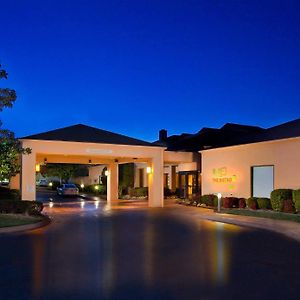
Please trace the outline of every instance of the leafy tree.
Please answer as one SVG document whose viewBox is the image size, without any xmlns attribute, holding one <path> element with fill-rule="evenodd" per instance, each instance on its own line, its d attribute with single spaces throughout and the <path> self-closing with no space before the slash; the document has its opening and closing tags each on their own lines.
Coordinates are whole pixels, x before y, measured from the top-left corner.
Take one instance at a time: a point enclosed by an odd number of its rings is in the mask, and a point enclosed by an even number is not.
<svg viewBox="0 0 300 300">
<path fill-rule="evenodd" d="M 0 128 L 0 176 L 0 180 L 9 179 L 14 176 L 20 172 L 20 158 L 19 160 L 21 154 L 27 154 L 31 153 L 31 149 L 27 148 L 22 148 L 21 144 L 15 137 L 13 132 Z M 10 89 L 6 88 L 0 88 L 0 112 L 7 107 L 11 107 L 16 99 L 16 94 L 15 90 Z M 8 79 L 8 73 L 4 70 L 0 63 L 0 79 Z M 2 126 L 1 120 L 0 122 L 0 127 Z"/>
<path fill-rule="evenodd" d="M 57 163 L 53 164 L 49 164 L 44 165 L 46 166 L 42 166 L 41 173 L 43 176 L 50 177 L 58 177 L 60 181 L 60 183 L 64 182 L 68 182 L 72 177 L 77 177 L 82 175 L 83 166 L 76 164 L 69 164 Z"/>
</svg>

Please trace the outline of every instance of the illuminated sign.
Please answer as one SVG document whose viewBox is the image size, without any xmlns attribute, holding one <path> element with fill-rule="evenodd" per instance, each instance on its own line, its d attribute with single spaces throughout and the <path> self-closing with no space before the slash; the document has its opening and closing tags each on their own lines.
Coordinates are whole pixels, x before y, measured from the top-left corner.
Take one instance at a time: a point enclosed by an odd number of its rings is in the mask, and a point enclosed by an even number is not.
<svg viewBox="0 0 300 300">
<path fill-rule="evenodd" d="M 214 168 L 212 171 L 213 175 L 212 180 L 214 183 L 229 184 L 228 187 L 230 189 L 234 189 L 234 187 L 235 187 L 233 183 L 237 181 L 237 176 L 235 175 L 228 174 L 227 167 L 223 167 L 219 168 Z"/>
</svg>

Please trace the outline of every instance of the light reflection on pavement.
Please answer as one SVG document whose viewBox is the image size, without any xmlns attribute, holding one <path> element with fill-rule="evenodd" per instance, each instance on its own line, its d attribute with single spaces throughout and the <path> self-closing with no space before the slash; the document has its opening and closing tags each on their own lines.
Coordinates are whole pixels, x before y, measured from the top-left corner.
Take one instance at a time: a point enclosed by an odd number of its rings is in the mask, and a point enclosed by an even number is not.
<svg viewBox="0 0 300 300">
<path fill-rule="evenodd" d="M 110 207 L 103 201 L 76 201 L 65 203 L 54 203 L 53 207 L 45 206 L 45 212 L 53 220 L 51 225 L 31 232 L 0 236 L 0 267 L 2 276 L 0 278 L 0 294 L 3 299 L 130 299 L 248 299 L 258 298 L 295 299 L 298 295 L 298 277 L 300 266 L 300 248 L 298 243 L 269 232 L 248 229 L 216 222 L 194 220 L 187 215 L 182 207 L 173 207 L 148 209 L 145 202 L 113 203 Z M 280 281 L 280 289 L 273 288 L 275 283 Z"/>
</svg>

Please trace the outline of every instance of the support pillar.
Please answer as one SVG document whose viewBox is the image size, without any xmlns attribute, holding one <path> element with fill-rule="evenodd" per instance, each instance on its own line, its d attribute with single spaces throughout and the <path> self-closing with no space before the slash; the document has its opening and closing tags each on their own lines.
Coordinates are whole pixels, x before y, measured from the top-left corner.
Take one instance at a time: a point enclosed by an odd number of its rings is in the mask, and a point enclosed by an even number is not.
<svg viewBox="0 0 300 300">
<path fill-rule="evenodd" d="M 148 174 L 148 201 L 149 207 L 163 207 L 164 205 L 164 198 L 163 171 L 164 173 L 163 164 L 163 151 L 156 156 L 157 157 L 152 158 L 152 162 L 147 165 L 151 167 L 152 173 Z"/>
<path fill-rule="evenodd" d="M 107 166 L 108 171 L 107 182 L 107 203 L 110 204 L 111 204 L 112 201 L 114 201 L 118 200 L 118 164 L 116 163 L 112 163 Z"/>
<path fill-rule="evenodd" d="M 32 153 L 28 155 L 22 155 L 22 159 L 21 180 L 21 199 L 24 200 L 32 200 L 32 201 L 36 200 L 36 170 L 35 172 L 36 157 L 35 153 Z"/>
<path fill-rule="evenodd" d="M 20 190 L 20 174 L 16 174 L 18 175 L 11 177 L 9 185 L 10 189 Z"/>
</svg>

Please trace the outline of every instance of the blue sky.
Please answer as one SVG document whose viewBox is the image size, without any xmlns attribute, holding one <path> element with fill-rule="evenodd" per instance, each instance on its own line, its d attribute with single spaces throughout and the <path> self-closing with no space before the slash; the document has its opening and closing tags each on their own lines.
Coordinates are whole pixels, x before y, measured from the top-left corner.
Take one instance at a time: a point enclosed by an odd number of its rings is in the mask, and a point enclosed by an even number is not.
<svg viewBox="0 0 300 300">
<path fill-rule="evenodd" d="M 0 0 L 2 25 L 0 29 L 0 62 L 10 75 L 8 81 L 1 80 L 0 86 L 14 88 L 17 92 L 18 98 L 13 108 L 0 113 L 3 127 L 11 129 L 19 136 L 45 131 L 74 124 L 81 123 L 147 140 L 156 140 L 158 129 L 167 128 L 170 134 L 185 132 L 196 132 L 203 127 L 218 127 L 227 122 L 257 125 L 267 127 L 300 117 L 300 1 L 254 0 L 249 1 L 183 0 L 146 1 L 142 0 L 124 1 L 118 0 L 62 0 L 42 1 Z"/>
</svg>

